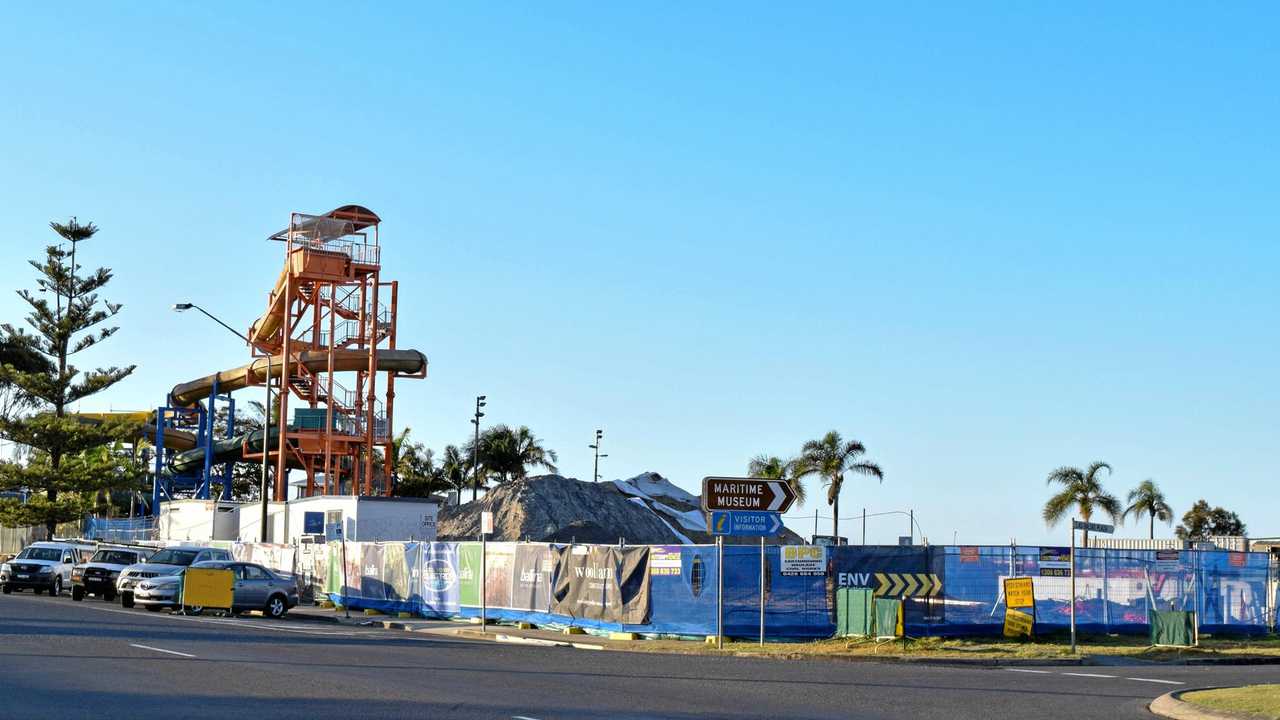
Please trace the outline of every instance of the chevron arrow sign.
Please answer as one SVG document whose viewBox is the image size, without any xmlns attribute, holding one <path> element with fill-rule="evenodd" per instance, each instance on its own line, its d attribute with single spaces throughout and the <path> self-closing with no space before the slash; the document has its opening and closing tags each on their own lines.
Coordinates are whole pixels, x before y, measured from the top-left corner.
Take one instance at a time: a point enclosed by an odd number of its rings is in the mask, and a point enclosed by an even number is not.
<svg viewBox="0 0 1280 720">
<path fill-rule="evenodd" d="M 941 591 L 942 583 L 938 575 L 926 573 L 875 573 L 876 585 L 874 595 L 888 597 L 934 597 Z"/>
</svg>

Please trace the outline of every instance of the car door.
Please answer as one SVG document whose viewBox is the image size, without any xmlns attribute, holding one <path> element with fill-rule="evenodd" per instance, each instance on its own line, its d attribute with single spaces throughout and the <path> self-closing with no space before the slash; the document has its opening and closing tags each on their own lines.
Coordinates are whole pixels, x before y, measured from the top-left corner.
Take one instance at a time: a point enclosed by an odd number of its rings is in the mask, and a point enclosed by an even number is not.
<svg viewBox="0 0 1280 720">
<path fill-rule="evenodd" d="M 77 556 L 75 551 L 71 549 L 62 549 L 61 563 L 58 567 L 58 571 L 62 576 L 64 586 L 70 586 L 71 582 L 71 573 L 74 566 L 77 562 Z"/>
<path fill-rule="evenodd" d="M 237 593 L 237 604 L 245 607 L 256 608 L 262 607 L 265 603 L 270 589 L 269 584 L 270 577 L 259 567 L 251 564 L 240 564 L 242 574 L 243 594 Z"/>
</svg>

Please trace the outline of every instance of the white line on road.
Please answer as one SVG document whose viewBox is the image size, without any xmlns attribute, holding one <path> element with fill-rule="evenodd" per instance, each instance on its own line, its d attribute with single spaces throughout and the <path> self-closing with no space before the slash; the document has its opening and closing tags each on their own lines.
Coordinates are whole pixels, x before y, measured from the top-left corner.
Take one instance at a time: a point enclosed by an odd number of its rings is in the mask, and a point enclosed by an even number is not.
<svg viewBox="0 0 1280 720">
<path fill-rule="evenodd" d="M 512 716 L 512 720 L 538 720 L 538 719 L 525 716 Z"/>
<path fill-rule="evenodd" d="M 1061 672 L 1062 675 L 1079 677 L 1102 678 L 1109 678 L 1113 679 L 1117 677 L 1113 675 L 1085 673 Z"/>
<path fill-rule="evenodd" d="M 130 643 L 130 647 L 131 647 L 183 657 L 188 658 L 195 658 L 196 656 L 191 654 L 143 645 Z"/>
<path fill-rule="evenodd" d="M 1181 685 L 1186 683 L 1175 681 L 1158 679 L 1142 678 L 1130 677 L 1124 679 L 1135 681 L 1157 683 L 1173 685 Z"/>
<path fill-rule="evenodd" d="M 1008 668 L 1004 668 L 1008 671 L 1013 672 L 1025 673 L 1038 674 L 1052 674 L 1052 671 L 1036 670 L 1030 669 Z"/>
</svg>

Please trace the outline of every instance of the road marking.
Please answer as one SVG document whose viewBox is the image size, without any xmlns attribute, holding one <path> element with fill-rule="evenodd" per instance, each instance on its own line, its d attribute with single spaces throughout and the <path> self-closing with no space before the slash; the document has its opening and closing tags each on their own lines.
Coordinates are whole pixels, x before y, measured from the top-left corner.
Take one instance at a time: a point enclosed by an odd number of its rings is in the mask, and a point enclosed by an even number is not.
<svg viewBox="0 0 1280 720">
<path fill-rule="evenodd" d="M 1186 683 L 1175 681 L 1158 679 L 1142 678 L 1130 677 L 1124 679 L 1135 681 L 1157 683 L 1173 685 L 1181 685 Z"/>
<path fill-rule="evenodd" d="M 525 716 L 512 716 L 512 720 L 538 720 L 538 719 Z"/>
<path fill-rule="evenodd" d="M 1101 674 L 1085 673 L 1061 672 L 1062 675 L 1079 677 L 1102 678 L 1109 678 L 1113 679 L 1118 676 Z"/>
<path fill-rule="evenodd" d="M 1036 670 L 1030 669 L 1004 668 L 1008 671 L 1013 672 L 1039 674 L 1052 674 L 1052 671 Z"/>
<path fill-rule="evenodd" d="M 131 642 L 130 647 L 174 655 L 187 658 L 195 658 L 196 656 L 191 654 L 159 648 L 138 644 L 132 644 Z"/>
</svg>

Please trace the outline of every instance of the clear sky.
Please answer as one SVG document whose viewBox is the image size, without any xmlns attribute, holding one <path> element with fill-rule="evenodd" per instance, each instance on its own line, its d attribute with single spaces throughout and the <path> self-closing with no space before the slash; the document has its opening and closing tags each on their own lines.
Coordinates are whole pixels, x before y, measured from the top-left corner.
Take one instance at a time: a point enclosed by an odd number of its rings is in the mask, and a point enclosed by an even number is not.
<svg viewBox="0 0 1280 720">
<path fill-rule="evenodd" d="M 363 203 L 383 216 L 384 277 L 401 280 L 400 344 L 429 354 L 430 379 L 399 385 L 397 418 L 433 448 L 466 440 L 474 395 L 489 395 L 489 421 L 528 425 L 557 452 L 565 475 L 590 477 L 592 431 L 603 427 L 608 479 L 654 470 L 693 490 L 704 475 L 741 473 L 754 453 L 786 454 L 832 427 L 863 441 L 887 474 L 882 486 L 858 478 L 846 483 L 840 515 L 913 508 L 931 542 L 1066 542 L 1039 519 L 1047 473 L 1058 465 L 1110 461 L 1117 495 L 1150 476 L 1162 485 L 1179 515 L 1200 496 L 1241 513 L 1254 535 L 1276 534 L 1280 184 L 1280 44 L 1275 3 L 918 3 L 865 4 L 609 3 L 242 5 L 155 2 L 10 5 L 0 57 L 1 320 L 16 320 L 22 308 L 11 290 L 34 285 L 23 262 L 53 238 L 45 223 L 75 215 L 103 229 L 83 250 L 84 263 L 116 269 L 105 297 L 124 303 L 119 334 L 80 363 L 138 363 L 136 374 L 81 409 L 155 407 L 174 383 L 245 362 L 244 346 L 201 317 L 170 312 L 174 301 L 196 301 L 241 328 L 259 314 L 283 258 L 265 236 L 286 224 L 289 213 Z M 907 522 L 892 515 L 869 524 L 869 541 L 893 542 Z M 811 483 L 811 501 L 790 522 L 807 534 L 822 489 Z"/>
</svg>

